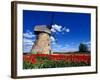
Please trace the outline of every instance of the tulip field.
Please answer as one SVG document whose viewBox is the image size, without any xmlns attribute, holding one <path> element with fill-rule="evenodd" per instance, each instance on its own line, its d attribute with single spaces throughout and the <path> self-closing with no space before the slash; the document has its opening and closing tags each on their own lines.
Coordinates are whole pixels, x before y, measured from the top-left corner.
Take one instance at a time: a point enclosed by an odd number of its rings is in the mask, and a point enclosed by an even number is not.
<svg viewBox="0 0 100 80">
<path fill-rule="evenodd" d="M 69 54 L 24 54 L 23 57 L 23 69 L 32 69 L 47 68 L 52 68 L 67 67 L 73 67 L 86 66 L 90 66 L 91 64 L 91 58 L 90 54 L 84 53 L 71 53 Z"/>
</svg>

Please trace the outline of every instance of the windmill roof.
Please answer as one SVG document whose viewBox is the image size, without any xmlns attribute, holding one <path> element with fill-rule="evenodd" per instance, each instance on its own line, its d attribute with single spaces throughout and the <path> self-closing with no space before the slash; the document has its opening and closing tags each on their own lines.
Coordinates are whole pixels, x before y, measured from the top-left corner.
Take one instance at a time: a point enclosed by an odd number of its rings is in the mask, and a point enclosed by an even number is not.
<svg viewBox="0 0 100 80">
<path fill-rule="evenodd" d="M 34 31 L 41 32 L 45 32 L 51 34 L 51 30 L 49 29 L 47 25 L 36 25 L 34 29 Z"/>
</svg>

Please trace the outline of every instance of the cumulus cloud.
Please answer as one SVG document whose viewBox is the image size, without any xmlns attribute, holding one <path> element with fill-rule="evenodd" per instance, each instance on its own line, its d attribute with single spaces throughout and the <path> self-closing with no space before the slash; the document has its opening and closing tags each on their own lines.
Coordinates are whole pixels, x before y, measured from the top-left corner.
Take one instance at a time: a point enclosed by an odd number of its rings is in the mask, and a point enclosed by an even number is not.
<svg viewBox="0 0 100 80">
<path fill-rule="evenodd" d="M 61 32 L 61 30 L 62 26 L 60 25 L 55 24 L 53 25 L 52 26 L 51 31 L 54 32 L 59 31 L 57 32 Z"/>
<path fill-rule="evenodd" d="M 34 43 L 35 39 L 35 35 L 29 30 L 28 30 L 24 33 L 23 34 L 23 52 L 25 53 L 30 52 Z"/>
<path fill-rule="evenodd" d="M 51 31 L 52 32 L 56 32 L 56 30 L 52 28 Z"/>
<path fill-rule="evenodd" d="M 50 38 L 51 42 L 51 44 L 56 44 L 56 40 L 52 35 Z"/>
<path fill-rule="evenodd" d="M 64 31 L 69 32 L 70 32 L 70 29 L 68 28 Z"/>
<path fill-rule="evenodd" d="M 24 38 L 23 41 L 25 44 L 29 44 L 32 45 L 34 40 L 26 38 Z"/>
<path fill-rule="evenodd" d="M 23 48 L 24 53 L 30 53 L 30 52 L 32 48 L 32 46 L 27 44 L 28 45 L 24 45 Z"/>
<path fill-rule="evenodd" d="M 66 27 L 64 27 L 63 26 L 62 31 L 65 31 L 66 29 Z"/>
<path fill-rule="evenodd" d="M 35 37 L 35 36 L 31 31 L 27 30 L 23 35 L 24 37 L 31 38 Z"/>
<path fill-rule="evenodd" d="M 70 32 L 70 29 L 62 26 L 60 25 L 55 24 L 53 25 L 52 26 L 51 31 L 55 33 L 56 32 L 62 32 L 63 35 L 64 33 L 65 32 Z"/>
<path fill-rule="evenodd" d="M 32 39 L 24 38 L 23 41 L 23 47 L 24 51 L 23 49 L 24 53 L 26 52 L 30 52 L 31 49 L 34 43 L 34 39 Z"/>
<path fill-rule="evenodd" d="M 52 42 L 55 42 L 55 39 L 52 35 L 50 38 Z"/>
<path fill-rule="evenodd" d="M 63 34 L 65 32 L 70 32 L 70 29 L 69 28 L 63 27 L 62 30 Z"/>
</svg>

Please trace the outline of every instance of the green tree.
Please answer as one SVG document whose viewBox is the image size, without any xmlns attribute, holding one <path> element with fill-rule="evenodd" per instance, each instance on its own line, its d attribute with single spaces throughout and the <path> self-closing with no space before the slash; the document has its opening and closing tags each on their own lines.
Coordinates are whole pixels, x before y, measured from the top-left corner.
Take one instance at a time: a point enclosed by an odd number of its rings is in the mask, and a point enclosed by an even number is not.
<svg viewBox="0 0 100 80">
<path fill-rule="evenodd" d="M 79 52 L 88 52 L 88 48 L 86 44 L 80 43 L 79 48 Z"/>
</svg>

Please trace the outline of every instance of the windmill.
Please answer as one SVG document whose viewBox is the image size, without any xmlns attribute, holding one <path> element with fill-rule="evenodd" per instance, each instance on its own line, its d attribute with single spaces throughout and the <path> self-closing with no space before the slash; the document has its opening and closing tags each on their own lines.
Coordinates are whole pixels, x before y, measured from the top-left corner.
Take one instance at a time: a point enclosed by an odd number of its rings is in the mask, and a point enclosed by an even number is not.
<svg viewBox="0 0 100 80">
<path fill-rule="evenodd" d="M 50 42 L 51 31 L 49 27 L 45 25 L 36 25 L 34 29 L 34 33 L 36 34 L 36 39 L 32 48 L 31 53 L 36 54 L 37 53 L 46 54 L 50 54 L 51 53 L 51 49 Z"/>
<path fill-rule="evenodd" d="M 51 34 L 51 30 L 54 18 L 54 15 L 53 12 L 51 18 L 52 16 L 51 21 L 51 22 L 50 26 L 44 25 L 36 25 L 34 29 L 34 32 L 36 36 L 36 39 L 33 46 L 32 45 L 31 53 L 35 54 L 39 53 L 44 54 L 52 54 L 51 45 L 51 39 L 50 41 Z"/>
</svg>

